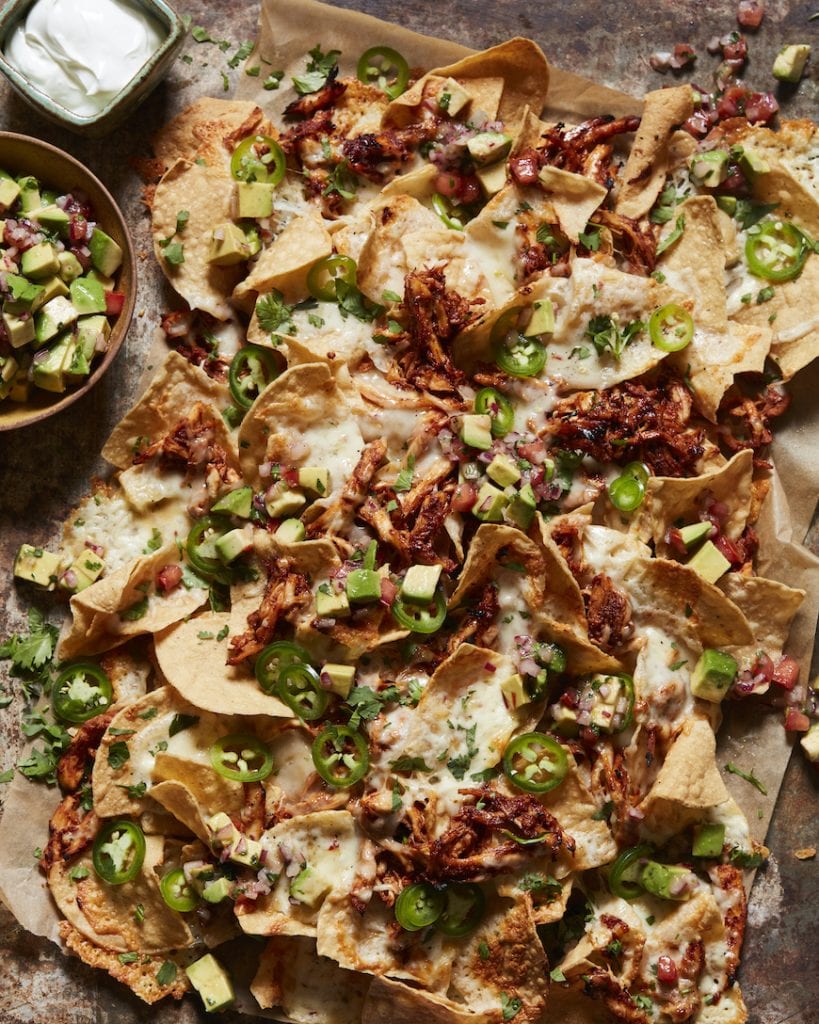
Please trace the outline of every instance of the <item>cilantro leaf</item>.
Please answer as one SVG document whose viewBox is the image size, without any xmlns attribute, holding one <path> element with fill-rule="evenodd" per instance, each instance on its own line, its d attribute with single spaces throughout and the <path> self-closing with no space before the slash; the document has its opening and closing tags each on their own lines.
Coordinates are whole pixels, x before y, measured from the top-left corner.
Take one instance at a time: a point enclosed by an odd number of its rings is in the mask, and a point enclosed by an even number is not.
<svg viewBox="0 0 819 1024">
<path fill-rule="evenodd" d="M 250 55 L 254 47 L 253 41 L 245 41 L 240 44 L 236 51 L 228 61 L 228 66 L 235 69 L 243 61 Z"/>
<path fill-rule="evenodd" d="M 172 737 L 178 733 L 194 726 L 200 721 L 199 716 L 178 713 L 174 715 L 169 728 L 169 736 Z"/>
<path fill-rule="evenodd" d="M 685 224 L 685 219 L 684 214 L 680 214 L 676 219 L 675 226 L 669 234 L 662 240 L 658 244 L 656 250 L 656 255 L 659 256 L 677 242 L 684 232 Z"/>
<path fill-rule="evenodd" d="M 162 987 L 166 987 L 173 983 L 176 978 L 178 970 L 177 965 L 170 961 L 165 961 L 162 965 L 157 973 L 156 978 L 157 983 Z"/>
<path fill-rule="evenodd" d="M 411 455 L 408 459 L 405 467 L 399 472 L 394 485 L 395 492 L 405 492 L 411 490 L 412 486 L 415 466 L 415 458 Z"/>
<path fill-rule="evenodd" d="M 293 333 L 294 327 L 292 320 L 294 308 L 286 303 L 280 291 L 275 289 L 260 297 L 256 304 L 255 311 L 260 327 L 265 331 L 272 334 L 278 332 Z"/>
<path fill-rule="evenodd" d="M 621 330 L 616 320 L 609 315 L 597 315 L 589 321 L 585 335 L 591 339 L 600 356 L 609 353 L 619 362 L 623 352 L 633 337 L 644 329 L 644 324 L 640 321 L 632 321 Z"/>
<path fill-rule="evenodd" d="M 516 1017 L 522 1008 L 522 1001 L 517 996 L 509 997 L 505 992 L 501 992 L 501 1000 L 502 1018 L 504 1022 L 510 1021 Z"/>
<path fill-rule="evenodd" d="M 331 50 L 324 54 L 319 44 L 309 51 L 310 59 L 307 63 L 305 73 L 293 77 L 293 84 L 296 91 L 301 95 L 307 95 L 318 91 L 323 88 L 327 81 L 337 73 L 337 58 L 341 55 L 339 50 Z"/>
<path fill-rule="evenodd" d="M 336 193 L 342 198 L 348 200 L 354 199 L 360 183 L 355 174 L 351 171 L 347 160 L 343 160 L 332 169 L 322 193 L 323 197 Z"/>
<path fill-rule="evenodd" d="M 753 770 L 749 773 L 742 770 L 732 762 L 728 762 L 724 767 L 726 772 L 736 775 L 751 784 L 763 795 L 767 795 L 768 791 L 764 784 L 754 775 Z"/>
<path fill-rule="evenodd" d="M 394 771 L 409 772 L 413 772 L 418 771 L 427 773 L 434 770 L 428 766 L 422 757 L 415 757 L 404 755 L 390 762 L 390 766 Z"/>
<path fill-rule="evenodd" d="M 130 759 L 130 752 L 127 744 L 123 741 L 118 741 L 109 747 L 107 756 L 108 764 L 112 769 L 117 770 L 123 767 L 126 762 Z"/>
</svg>

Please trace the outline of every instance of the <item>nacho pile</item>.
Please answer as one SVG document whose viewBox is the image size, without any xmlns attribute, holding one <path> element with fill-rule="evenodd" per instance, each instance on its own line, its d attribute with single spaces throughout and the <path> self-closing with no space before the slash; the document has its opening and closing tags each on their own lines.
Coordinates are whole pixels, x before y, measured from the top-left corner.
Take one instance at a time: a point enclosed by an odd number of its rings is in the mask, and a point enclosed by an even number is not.
<svg viewBox="0 0 819 1024">
<path fill-rule="evenodd" d="M 804 592 L 755 575 L 756 524 L 767 492 L 771 422 L 788 405 L 782 383 L 816 356 L 817 205 L 814 125 L 791 121 L 776 132 L 735 118 L 698 142 L 682 129 L 696 102 L 687 85 L 648 94 L 642 119 L 599 116 L 576 126 L 542 120 L 550 69 L 535 44 L 519 38 L 440 69 L 409 68 L 395 51 L 365 52 L 355 75 L 340 75 L 337 52 L 314 48 L 292 90 L 266 108 L 203 99 L 159 133 L 155 152 L 166 169 L 150 199 L 156 256 L 186 306 L 162 322 L 175 350 L 103 449 L 115 471 L 69 518 L 45 579 L 32 548 L 17 572 L 72 594 L 57 656 L 67 662 L 59 692 L 77 730 L 58 771 L 63 794 L 42 860 L 68 949 L 117 977 L 148 1002 L 195 987 L 212 1011 L 231 1004 L 232 988 L 217 947 L 243 935 L 258 964 L 252 990 L 259 1006 L 293 1022 L 682 1021 L 739 1024 L 749 1018 L 736 980 L 745 922 L 745 872 L 765 860 L 714 761 L 722 701 L 795 690 L 799 667 L 783 650 Z"/>
</svg>

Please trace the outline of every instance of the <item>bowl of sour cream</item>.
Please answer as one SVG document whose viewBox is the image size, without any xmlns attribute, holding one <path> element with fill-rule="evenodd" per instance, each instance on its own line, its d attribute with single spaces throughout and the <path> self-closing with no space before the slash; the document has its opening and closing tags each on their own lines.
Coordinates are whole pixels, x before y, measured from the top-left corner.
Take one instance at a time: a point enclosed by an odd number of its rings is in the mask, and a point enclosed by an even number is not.
<svg viewBox="0 0 819 1024">
<path fill-rule="evenodd" d="M 43 115 L 79 133 L 94 137 L 103 136 L 123 120 L 156 86 L 170 66 L 184 40 L 184 25 L 171 6 L 161 0 L 8 0 L 0 9 L 0 66 L 17 92 Z"/>
</svg>

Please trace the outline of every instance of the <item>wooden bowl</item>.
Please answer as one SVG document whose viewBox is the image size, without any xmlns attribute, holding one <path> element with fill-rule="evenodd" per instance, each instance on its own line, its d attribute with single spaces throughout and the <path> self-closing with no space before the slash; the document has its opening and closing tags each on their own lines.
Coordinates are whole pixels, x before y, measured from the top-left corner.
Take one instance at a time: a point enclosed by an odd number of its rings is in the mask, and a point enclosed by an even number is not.
<svg viewBox="0 0 819 1024">
<path fill-rule="evenodd" d="M 32 387 L 30 399 L 22 404 L 5 399 L 0 402 L 0 432 L 16 429 L 45 419 L 72 404 L 97 384 L 113 361 L 123 342 L 132 319 L 136 296 L 135 256 L 131 239 L 120 209 L 104 185 L 83 165 L 60 149 L 34 138 L 10 132 L 0 132 L 0 167 L 13 175 L 30 174 L 37 178 L 43 186 L 64 194 L 76 188 L 88 196 L 101 228 L 117 242 L 123 253 L 122 263 L 118 273 L 117 290 L 125 293 L 125 303 L 119 316 L 112 322 L 108 348 L 83 384 L 69 388 L 65 393 L 53 393 Z"/>
</svg>

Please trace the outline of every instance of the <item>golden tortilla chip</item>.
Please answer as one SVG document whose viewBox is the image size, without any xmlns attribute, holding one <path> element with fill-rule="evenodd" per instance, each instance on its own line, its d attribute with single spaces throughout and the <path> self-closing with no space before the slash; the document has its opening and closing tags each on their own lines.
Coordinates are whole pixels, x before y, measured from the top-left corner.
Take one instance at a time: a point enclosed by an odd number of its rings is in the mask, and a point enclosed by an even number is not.
<svg viewBox="0 0 819 1024">
<path fill-rule="evenodd" d="M 599 807 L 591 792 L 587 771 L 575 763 L 569 755 L 570 770 L 563 782 L 554 790 L 544 795 L 542 800 L 547 809 L 556 817 L 560 825 L 576 842 L 576 852 L 570 859 L 573 870 L 585 870 L 607 864 L 617 856 L 617 848 L 606 820 L 595 820 L 594 815 L 599 811 Z"/>
<path fill-rule="evenodd" d="M 712 196 L 689 197 L 676 208 L 676 216 L 684 216 L 684 229 L 680 238 L 659 257 L 657 266 L 665 275 L 669 285 L 694 299 L 695 307 L 693 313 L 696 326 L 725 331 L 727 321 L 724 276 L 725 260 L 716 204 Z M 684 350 L 686 356 L 694 347 L 695 341 Z"/>
<path fill-rule="evenodd" d="M 793 622 L 806 596 L 805 590 L 795 589 L 777 581 L 755 576 L 751 577 L 729 572 L 720 582 L 719 586 L 744 614 L 752 630 L 753 640 L 750 644 L 729 646 L 725 648 L 737 661 L 741 670 L 748 668 L 754 663 L 759 653 L 764 651 L 775 663 L 782 654 Z M 755 692 L 764 692 L 761 687 Z"/>
<path fill-rule="evenodd" d="M 208 262 L 212 232 L 218 224 L 231 220 L 234 183 L 227 166 L 205 166 L 181 160 L 170 166 L 157 187 L 152 208 L 152 234 L 156 258 L 170 284 L 192 309 L 199 309 L 222 321 L 229 319 L 232 312 L 229 302 L 233 290 L 244 275 L 243 265 L 219 266 Z M 165 247 L 159 243 L 169 238 L 183 246 L 184 262 L 174 266 L 165 257 Z M 189 219 L 177 234 L 177 216 L 182 209 L 189 211 Z"/>
<path fill-rule="evenodd" d="M 192 162 L 198 158 L 205 159 L 208 164 L 215 164 L 228 158 L 230 150 L 225 142 L 230 138 L 242 138 L 259 130 L 269 134 L 269 125 L 265 122 L 263 112 L 253 103 L 241 100 L 227 100 L 208 97 L 202 97 L 181 112 L 153 137 L 152 146 L 158 158 L 168 167 L 180 159 Z"/>
<path fill-rule="evenodd" d="M 209 844 L 210 834 L 206 824 L 207 816 L 194 795 L 186 785 L 176 780 L 163 780 L 152 786 L 152 798 L 158 802 L 166 811 L 182 824 L 194 835 L 205 844 Z"/>
<path fill-rule="evenodd" d="M 387 978 L 376 975 L 371 982 L 363 1008 L 361 1024 L 496 1024 L 497 1013 L 474 1013 L 433 994 Z"/>
<path fill-rule="evenodd" d="M 594 212 L 605 199 L 608 193 L 606 188 L 587 177 L 554 167 L 546 166 L 540 170 L 539 179 L 541 186 L 554 207 L 561 229 L 570 241 L 577 243 L 579 234 L 585 230 Z"/>
<path fill-rule="evenodd" d="M 528 603 L 533 607 L 540 607 L 540 599 L 544 589 L 543 579 L 544 559 L 537 546 L 517 528 L 498 524 L 483 524 L 478 528 L 472 543 L 456 589 L 449 600 L 449 608 L 457 608 L 472 588 L 490 579 L 498 562 L 498 554 L 505 549 L 516 560 L 524 565 L 527 571 L 523 578 L 533 598 Z"/>
</svg>

